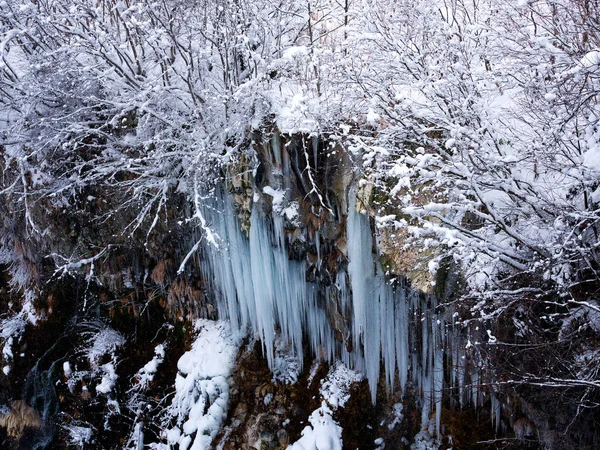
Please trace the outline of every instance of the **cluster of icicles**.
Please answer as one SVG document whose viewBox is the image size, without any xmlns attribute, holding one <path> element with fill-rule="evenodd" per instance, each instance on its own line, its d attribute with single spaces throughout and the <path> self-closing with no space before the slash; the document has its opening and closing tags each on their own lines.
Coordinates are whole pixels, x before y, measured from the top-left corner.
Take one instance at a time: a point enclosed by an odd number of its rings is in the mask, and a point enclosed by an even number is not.
<svg viewBox="0 0 600 450">
<path fill-rule="evenodd" d="M 402 280 L 391 284 L 387 281 L 373 249 L 373 235 L 368 217 L 357 212 L 355 196 L 350 194 L 347 223 L 348 270 L 337 273 L 334 285 L 326 286 L 306 281 L 306 262 L 290 260 L 287 249 L 283 218 L 275 214 L 266 218 L 254 207 L 251 216 L 249 238 L 242 232 L 229 194 L 217 193 L 212 204 L 206 204 L 205 214 L 219 238 L 218 246 L 206 244 L 203 269 L 215 295 L 219 316 L 230 320 L 232 328 L 245 330 L 248 326 L 259 334 L 269 366 L 274 365 L 274 344 L 277 332 L 287 340 L 301 362 L 303 358 L 303 339 L 307 340 L 313 354 L 330 362 L 341 360 L 350 367 L 364 374 L 369 382 L 373 402 L 375 402 L 380 371 L 382 366 L 388 392 L 398 385 L 403 390 L 409 381 L 421 398 L 422 424 L 430 423 L 435 415 L 436 432 L 440 435 L 442 392 L 448 388 L 456 388 L 461 402 L 470 400 L 477 405 L 479 392 L 475 387 L 477 374 L 466 369 L 465 351 L 452 326 L 448 327 L 442 316 L 435 313 L 436 298 L 410 289 Z M 334 337 L 324 305 L 333 296 L 341 301 L 342 311 L 351 311 L 352 345 L 346 346 Z"/>
</svg>

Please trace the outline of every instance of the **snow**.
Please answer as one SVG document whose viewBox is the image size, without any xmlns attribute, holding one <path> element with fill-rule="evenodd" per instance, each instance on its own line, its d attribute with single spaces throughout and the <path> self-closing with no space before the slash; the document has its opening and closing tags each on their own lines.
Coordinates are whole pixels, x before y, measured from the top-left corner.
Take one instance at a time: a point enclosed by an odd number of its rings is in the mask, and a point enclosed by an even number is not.
<svg viewBox="0 0 600 450">
<path fill-rule="evenodd" d="M 93 434 L 93 430 L 89 427 L 73 425 L 66 426 L 66 429 L 68 434 L 69 444 L 78 448 L 81 449 L 85 448 L 85 445 L 90 443 L 92 439 Z"/>
<path fill-rule="evenodd" d="M 590 69 L 596 69 L 596 70 L 600 68 L 600 50 L 594 50 L 589 52 L 580 60 L 580 64 L 583 68 Z"/>
<path fill-rule="evenodd" d="M 309 417 L 310 426 L 305 427 L 299 440 L 290 446 L 288 446 L 288 450 L 343 450 L 342 441 L 341 437 L 342 431 L 341 427 L 336 423 L 332 417 L 332 410 L 328 407 L 327 403 L 323 400 L 321 407 L 314 411 Z"/>
<path fill-rule="evenodd" d="M 113 353 L 116 349 L 125 343 L 125 338 L 118 332 L 110 328 L 105 328 L 91 337 L 88 341 L 91 345 L 86 350 L 88 360 L 92 368 L 96 368 L 101 357 L 105 355 Z"/>
<path fill-rule="evenodd" d="M 590 147 L 583 155 L 583 164 L 590 168 L 600 172 L 600 145 L 594 142 Z"/>
<path fill-rule="evenodd" d="M 273 377 L 273 381 L 285 384 L 295 384 L 299 377 L 302 365 L 294 351 L 294 349 L 289 347 L 286 340 L 280 336 L 278 336 L 275 341 L 275 352 L 274 365 L 272 369 Z"/>
<path fill-rule="evenodd" d="M 155 347 L 155 355 L 152 360 L 139 370 L 135 377 L 139 384 L 139 389 L 145 389 L 148 385 L 154 378 L 154 376 L 158 369 L 158 366 L 164 361 L 165 355 L 165 344 L 160 344 Z"/>
<path fill-rule="evenodd" d="M 427 425 L 427 422 L 422 430 L 415 436 L 415 442 L 410 446 L 411 450 L 438 450 L 439 446 L 437 440 L 432 436 L 433 432 L 432 431 L 433 425 Z"/>
<path fill-rule="evenodd" d="M 18 340 L 24 331 L 27 324 L 25 314 L 21 313 L 15 315 L 12 317 L 4 319 L 0 322 L 0 338 L 3 342 L 2 351 L 2 357 L 7 364 L 3 366 L 2 370 L 5 375 L 9 374 L 11 369 L 10 362 L 14 359 L 13 346 L 16 340 Z"/>
<path fill-rule="evenodd" d="M 369 108 L 366 116 L 366 120 L 368 124 L 372 125 L 376 125 L 381 118 L 379 114 L 378 114 L 371 108 Z"/>
<path fill-rule="evenodd" d="M 477 403 L 483 392 L 465 386 L 464 350 L 435 311 L 435 299 L 419 297 L 400 282 L 391 287 L 377 259 L 376 231 L 386 227 L 404 227 L 421 248 L 437 247 L 461 266 L 470 294 L 485 296 L 499 279 L 520 272 L 545 273 L 545 279 L 567 287 L 598 251 L 592 227 L 579 231 L 598 220 L 600 152 L 596 95 L 600 56 L 593 39 L 576 45 L 583 53 L 564 51 L 584 30 L 573 29 L 571 12 L 559 1 L 553 14 L 540 14 L 536 2 L 516 1 L 517 8 L 532 8 L 527 14 L 508 5 L 482 4 L 472 24 L 462 23 L 469 7 L 456 3 L 452 22 L 438 13 L 435 3 L 422 1 L 392 9 L 386 2 L 352 2 L 352 27 L 337 26 L 345 12 L 335 5 L 309 14 L 302 5 L 259 3 L 246 11 L 248 25 L 224 23 L 200 29 L 215 19 L 191 7 L 163 22 L 160 10 L 128 16 L 134 35 L 124 40 L 114 24 L 95 17 L 122 54 L 109 65 L 110 54 L 99 57 L 96 36 L 85 24 L 90 17 L 68 22 L 72 30 L 53 29 L 47 50 L 28 36 L 48 36 L 42 24 L 66 21 L 61 8 L 45 10 L 11 0 L 15 13 L 11 20 L 31 28 L 26 34 L 19 28 L 5 31 L 0 46 L 3 68 L 15 75 L 5 79 L 6 98 L 0 116 L 7 132 L 17 143 L 1 144 L 8 164 L 17 163 L 29 181 L 2 186 L 7 199 L 15 198 L 27 228 L 42 235 L 28 209 L 28 199 L 41 198 L 37 205 L 47 205 L 45 196 L 65 207 L 64 193 L 45 193 L 46 185 L 76 185 L 82 193 L 99 182 L 122 189 L 122 168 L 132 172 L 130 205 L 140 206 L 133 228 L 169 209 L 163 201 L 171 183 L 192 202 L 203 234 L 179 268 L 201 249 L 207 291 L 214 292 L 219 316 L 230 321 L 234 333 L 250 328 L 259 335 L 274 379 L 293 384 L 302 368 L 304 341 L 312 353 L 329 362 L 340 360 L 366 377 L 374 401 L 382 369 L 386 390 L 412 382 L 423 406 L 421 445 L 440 437 L 444 358 L 453 363 L 447 372 L 462 401 L 470 397 Z M 290 261 L 286 226 L 299 217 L 299 204 L 287 198 L 292 192 L 274 184 L 252 194 L 256 204 L 262 195 L 271 197 L 274 215 L 266 218 L 258 204 L 252 209 L 249 236 L 244 235 L 228 194 L 218 194 L 215 202 L 198 194 L 205 174 L 222 171 L 251 133 L 268 123 L 275 123 L 280 132 L 313 132 L 343 139 L 365 183 L 389 183 L 393 210 L 402 220 L 383 210 L 375 219 L 377 229 L 371 230 L 371 218 L 356 210 L 356 192 L 350 192 L 348 218 L 348 269 L 325 287 L 307 281 L 305 261 Z M 139 113 L 139 125 L 120 136 L 106 134 L 107 149 L 85 169 L 73 167 L 80 179 L 61 178 L 51 163 L 63 164 L 62 153 L 77 154 L 72 143 L 89 138 L 89 111 L 102 111 L 98 130 L 126 125 L 125 106 Z M 200 380 L 202 396 L 225 389 L 227 358 L 198 353 L 180 359 L 178 385 L 183 391 L 188 380 Z M 117 363 L 114 353 L 124 340 L 118 332 L 106 328 L 91 339 L 86 354 L 95 374 L 103 376 L 96 390 L 107 395 L 115 388 Z M 26 324 L 38 321 L 31 289 L 20 313 L 1 322 L 3 372 L 9 374 L 15 346 Z M 211 431 L 220 412 L 205 413 L 208 403 L 184 412 L 195 419 L 173 428 L 168 438 L 186 448 L 196 442 L 191 433 L 203 419 Z M 562 338 L 575 326 L 598 332 L 600 325 L 596 303 L 575 304 L 563 322 Z M 326 308 L 335 299 L 350 316 L 347 348 L 334 338 Z M 12 253 L 3 237 L 0 260 L 9 267 L 13 284 L 23 289 L 35 277 Z M 155 356 L 136 375 L 141 388 L 151 382 L 165 355 L 157 346 Z M 174 54 L 162 24 L 184 19 L 187 25 Z M 93 281 L 93 264 L 103 254 L 62 265 L 64 273 L 90 268 L 88 281 Z M 236 67 L 221 66 L 213 50 L 212 32 L 219 43 L 233 35 L 238 42 L 223 46 L 221 56 Z M 70 62 L 77 60 L 75 89 L 52 88 L 61 76 L 68 78 Z M 141 62 L 146 76 L 131 79 L 132 89 L 121 79 L 129 72 L 126 61 Z M 328 387 L 328 407 L 343 404 L 346 393 Z M 135 145 L 141 157 L 110 156 Z M 438 259 L 422 265 L 432 273 L 439 269 Z M 64 108 L 43 108 L 57 96 Z M 469 214 L 477 218 L 477 227 L 464 228 Z M 307 36 L 307 23 L 318 25 L 315 36 Z M 211 434 L 207 431 L 196 444 L 203 447 Z M 283 150 L 277 146 L 276 164 L 281 166 Z M 489 343 L 496 342 L 492 329 L 485 328 Z M 133 287 L 135 281 L 125 272 L 124 284 Z M 561 36 L 555 36 L 553 22 L 561 23 Z M 49 165 L 46 172 L 34 165 L 36 160 Z M 102 87 L 90 90 L 91 79 Z M 378 129 L 360 130 L 365 123 Z"/>
<path fill-rule="evenodd" d="M 358 383 L 363 380 L 362 374 L 349 369 L 341 362 L 336 362 L 331 368 L 327 376 L 323 381 L 320 390 L 321 397 L 334 409 L 343 408 L 350 397 L 350 389 L 353 384 Z"/>
<path fill-rule="evenodd" d="M 71 367 L 69 361 L 65 361 L 63 364 L 63 373 L 65 377 L 67 379 L 71 377 L 72 373 Z"/>
<path fill-rule="evenodd" d="M 110 393 L 113 389 L 119 376 L 116 374 L 115 365 L 112 363 L 108 363 L 101 366 L 100 365 L 100 369 L 103 373 L 102 379 L 100 384 L 96 386 L 96 391 L 105 395 Z"/>
<path fill-rule="evenodd" d="M 323 380 L 320 388 L 321 406 L 310 415 L 308 420 L 311 425 L 304 428 L 301 439 L 289 446 L 287 450 L 341 450 L 343 446 L 341 436 L 342 429 L 333 418 L 334 412 L 339 408 L 343 408 L 350 397 L 350 389 L 354 384 L 363 380 L 362 374 L 349 369 L 341 362 L 337 362 L 329 370 L 327 377 Z"/>
<path fill-rule="evenodd" d="M 289 202 L 286 197 L 286 190 L 277 190 L 268 185 L 263 188 L 263 193 L 272 197 L 272 201 L 273 209 L 275 213 L 285 217 L 289 221 L 293 222 L 298 216 L 299 212 L 299 205 L 297 201 Z"/>
<path fill-rule="evenodd" d="M 180 449 L 205 450 L 211 448 L 212 441 L 219 431 L 227 415 L 229 399 L 229 379 L 239 347 L 240 335 L 234 334 L 226 321 L 211 321 L 202 319 L 195 323 L 196 336 L 191 349 L 182 355 L 177 364 L 179 371 L 175 381 L 175 394 L 166 412 L 167 417 L 172 419 L 176 423 L 164 431 L 164 437 L 171 446 L 178 445 Z M 157 443 L 154 448 L 162 448 Z"/>
</svg>

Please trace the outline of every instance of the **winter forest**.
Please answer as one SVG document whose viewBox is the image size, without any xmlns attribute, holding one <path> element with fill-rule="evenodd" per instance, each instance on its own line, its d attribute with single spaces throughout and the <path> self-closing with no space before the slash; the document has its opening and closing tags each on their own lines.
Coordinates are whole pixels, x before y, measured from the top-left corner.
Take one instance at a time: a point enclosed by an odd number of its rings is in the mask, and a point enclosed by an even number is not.
<svg viewBox="0 0 600 450">
<path fill-rule="evenodd" d="M 4 449 L 268 450 L 599 449 L 600 433 L 600 1 L 587 0 L 0 0 L 0 447 Z"/>
</svg>

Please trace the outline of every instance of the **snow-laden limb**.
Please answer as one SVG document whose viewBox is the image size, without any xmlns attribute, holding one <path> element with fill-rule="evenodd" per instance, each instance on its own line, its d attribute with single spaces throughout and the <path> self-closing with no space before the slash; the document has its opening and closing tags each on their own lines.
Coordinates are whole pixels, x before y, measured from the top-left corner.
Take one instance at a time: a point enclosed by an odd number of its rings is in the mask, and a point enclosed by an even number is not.
<svg viewBox="0 0 600 450">
<path fill-rule="evenodd" d="M 221 239 L 209 225 L 203 211 L 204 203 L 207 199 L 207 197 L 201 195 L 200 190 L 201 183 L 199 178 L 202 174 L 200 170 L 196 170 L 193 183 L 193 200 L 194 210 L 193 219 L 196 219 L 199 223 L 200 228 L 203 234 L 200 240 L 196 242 L 183 259 L 178 269 L 177 273 L 179 274 L 183 273 L 188 262 L 199 250 L 204 239 L 212 246 L 218 249 L 221 241 Z"/>
<path fill-rule="evenodd" d="M 165 426 L 164 437 L 165 443 L 152 444 L 151 448 L 162 449 L 169 448 L 183 450 L 190 448 L 194 450 L 205 450 L 210 448 L 212 441 L 219 431 L 227 414 L 229 399 L 229 379 L 239 347 L 239 337 L 232 334 L 229 323 L 221 321 L 198 320 L 195 325 L 197 336 L 193 343 L 192 348 L 179 359 L 178 366 L 179 372 L 175 381 L 175 394 L 162 419 Z"/>
<path fill-rule="evenodd" d="M 58 275 L 61 277 L 67 275 L 74 275 L 75 272 L 89 265 L 89 270 L 86 278 L 88 281 L 94 278 L 94 273 L 95 263 L 108 254 L 113 246 L 109 245 L 96 254 L 90 257 L 81 259 L 73 258 L 66 258 L 62 255 L 54 254 L 50 255 L 56 260 L 61 260 L 66 261 L 63 264 L 57 263 L 57 267 L 54 272 L 54 276 Z"/>
<path fill-rule="evenodd" d="M 151 382 L 152 382 L 160 364 L 164 361 L 165 355 L 165 344 L 158 344 L 154 350 L 155 356 L 138 371 L 134 378 L 138 382 L 131 390 L 141 391 L 145 390 Z"/>
<path fill-rule="evenodd" d="M 516 385 L 527 385 L 545 387 L 556 388 L 585 387 L 597 389 L 600 389 L 600 379 L 589 380 L 549 377 L 536 377 L 532 376 L 519 380 L 513 380 L 505 381 L 499 384 Z"/>
</svg>

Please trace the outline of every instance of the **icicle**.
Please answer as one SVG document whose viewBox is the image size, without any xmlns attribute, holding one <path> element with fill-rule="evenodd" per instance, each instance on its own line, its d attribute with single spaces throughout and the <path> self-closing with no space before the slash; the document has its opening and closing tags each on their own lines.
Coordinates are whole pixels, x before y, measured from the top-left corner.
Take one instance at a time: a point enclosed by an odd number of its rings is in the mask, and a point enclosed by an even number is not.
<svg viewBox="0 0 600 450">
<path fill-rule="evenodd" d="M 317 230 L 315 233 L 315 243 L 317 254 L 316 268 L 320 270 L 321 265 L 321 261 L 320 242 L 320 232 Z"/>
<path fill-rule="evenodd" d="M 282 155 L 280 141 L 280 137 L 278 133 L 273 133 L 273 135 L 271 141 L 271 147 L 273 152 L 275 163 L 277 167 L 281 167 L 282 163 Z"/>
<path fill-rule="evenodd" d="M 395 326 L 396 361 L 398 370 L 400 385 L 403 390 L 405 388 L 408 376 L 409 354 L 409 349 L 408 328 L 409 324 L 407 312 L 406 297 L 404 284 L 397 289 L 395 304 L 396 307 L 394 316 Z"/>
<path fill-rule="evenodd" d="M 491 400 L 491 416 L 492 424 L 496 430 L 496 434 L 500 434 L 500 426 L 501 422 L 500 420 L 501 410 L 501 406 L 499 401 L 495 394 L 491 394 L 490 398 Z"/>
<path fill-rule="evenodd" d="M 433 382 L 436 424 L 436 430 L 438 439 L 441 439 L 441 425 L 442 399 L 444 375 L 443 359 L 444 353 L 443 347 L 444 337 L 444 325 L 442 319 L 437 319 L 435 323 L 433 323 L 434 337 L 434 349 Z"/>
<path fill-rule="evenodd" d="M 214 293 L 219 316 L 230 320 L 234 330 L 250 327 L 259 334 L 269 366 L 273 367 L 276 330 L 288 343 L 301 362 L 303 336 L 315 355 L 330 362 L 340 358 L 347 366 L 363 373 L 369 382 L 373 402 L 375 402 L 381 366 L 388 394 L 394 386 L 396 372 L 402 389 L 412 380 L 421 396 L 423 426 L 434 426 L 433 413 L 437 438 L 441 438 L 442 395 L 444 387 L 444 352 L 449 349 L 448 361 L 451 387 L 458 387 L 459 402 L 468 401 L 465 378 L 467 373 L 464 345 L 460 342 L 458 329 L 450 328 L 447 337 L 443 318 L 435 315 L 435 299 L 413 291 L 400 280 L 394 288 L 387 282 L 374 250 L 374 241 L 369 218 L 357 212 L 355 192 L 350 191 L 347 224 L 348 268 L 337 272 L 335 285 L 324 287 L 306 281 L 306 262 L 289 260 L 284 222 L 281 216 L 265 217 L 256 209 L 251 212 L 249 238 L 242 234 L 230 195 L 218 192 L 214 201 L 206 201 L 204 214 L 220 241 L 219 249 L 206 245 L 202 268 Z M 328 302 L 336 301 L 343 316 L 352 315 L 351 335 L 342 338 L 352 340 L 352 349 L 336 340 L 328 316 L 328 309 L 321 306 L 323 294 Z M 479 374 L 475 371 L 471 376 L 471 399 L 474 405 L 479 405 Z M 317 267 L 321 262 L 321 234 L 316 231 Z M 275 155 L 281 143 L 274 137 L 271 144 Z M 285 159 L 286 151 L 279 156 Z"/>
<path fill-rule="evenodd" d="M 316 136 L 316 135 L 312 137 L 312 145 L 314 164 L 314 168 L 315 172 L 318 167 L 318 145 L 319 141 L 318 136 Z"/>
<path fill-rule="evenodd" d="M 368 217 L 358 213 L 356 209 L 356 201 L 355 192 L 350 192 L 347 226 L 348 258 L 349 259 L 348 268 L 352 293 L 353 319 L 353 334 L 355 357 L 355 365 L 358 370 L 364 371 L 370 386 L 373 404 L 375 402 L 380 363 L 380 325 L 379 321 L 380 313 L 378 306 L 374 303 L 381 301 L 383 287 L 381 286 L 382 280 L 375 281 L 372 234 Z"/>
<path fill-rule="evenodd" d="M 471 375 L 471 383 L 472 383 L 471 387 L 472 403 L 476 409 L 479 405 L 479 375 L 477 369 L 473 369 L 473 371 Z"/>
</svg>

